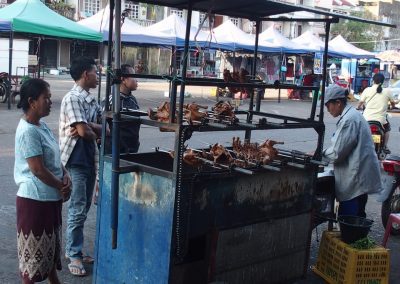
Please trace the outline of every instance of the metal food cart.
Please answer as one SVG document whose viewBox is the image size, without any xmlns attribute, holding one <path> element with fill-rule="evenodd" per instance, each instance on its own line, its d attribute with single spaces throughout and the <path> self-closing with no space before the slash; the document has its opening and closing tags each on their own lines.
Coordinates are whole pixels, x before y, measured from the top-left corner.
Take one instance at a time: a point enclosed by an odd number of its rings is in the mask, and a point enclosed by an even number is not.
<svg viewBox="0 0 400 284">
<path fill-rule="evenodd" d="M 304 277 L 307 270 L 311 232 L 313 225 L 313 207 L 317 174 L 320 162 L 325 127 L 323 121 L 323 95 L 318 119 L 316 115 L 317 97 L 313 98 L 310 115 L 308 119 L 278 115 L 260 111 L 261 97 L 255 98 L 252 91 L 248 110 L 234 113 L 242 118 L 236 121 L 206 120 L 197 125 L 184 123 L 183 112 L 185 86 L 230 86 L 257 89 L 284 88 L 314 90 L 314 87 L 303 87 L 278 83 L 270 85 L 261 82 L 241 83 L 227 83 L 219 79 L 186 78 L 187 63 L 182 65 L 182 78 L 133 75 L 137 77 L 167 79 L 171 80 L 169 122 L 165 123 L 147 119 L 139 112 L 123 112 L 119 110 L 119 85 L 116 79 L 113 88 L 113 112 L 103 118 L 103 123 L 112 122 L 112 154 L 106 154 L 102 146 L 100 165 L 100 188 L 97 219 L 94 283 L 282 283 Z M 279 160 L 267 165 L 253 165 L 246 168 L 205 163 L 201 168 L 197 169 L 183 163 L 184 143 L 191 138 L 193 132 L 226 131 L 244 131 L 246 139 L 251 139 L 251 132 L 272 129 L 297 129 L 314 128 L 318 141 L 314 157 L 295 151 L 280 151 Z M 272 15 L 303 10 L 319 12 L 313 9 L 273 1 L 253 0 L 245 2 L 234 0 L 202 1 L 178 0 L 150 1 L 146 3 L 187 9 L 187 22 L 184 54 L 189 53 L 189 35 L 192 10 L 251 19 L 256 22 L 256 34 L 259 34 L 261 21 Z M 138 123 L 154 126 L 154 132 L 161 128 L 175 132 L 174 158 L 160 150 L 147 153 L 121 154 L 119 150 L 119 124 Z M 110 1 L 111 16 L 115 7 L 115 77 L 120 78 L 120 25 L 121 1 Z M 326 23 L 326 33 L 329 34 L 330 24 L 339 20 L 331 14 L 322 12 L 331 16 L 320 20 Z M 325 49 L 323 74 L 326 79 L 327 53 Z M 254 56 L 257 55 L 258 37 L 256 36 Z M 110 88 L 110 74 L 108 74 L 107 92 Z M 252 76 L 257 68 L 253 63 Z M 110 18 L 110 32 L 114 22 Z M 105 131 L 103 126 L 103 142 L 105 138 Z M 180 85 L 180 96 L 176 95 Z"/>
</svg>

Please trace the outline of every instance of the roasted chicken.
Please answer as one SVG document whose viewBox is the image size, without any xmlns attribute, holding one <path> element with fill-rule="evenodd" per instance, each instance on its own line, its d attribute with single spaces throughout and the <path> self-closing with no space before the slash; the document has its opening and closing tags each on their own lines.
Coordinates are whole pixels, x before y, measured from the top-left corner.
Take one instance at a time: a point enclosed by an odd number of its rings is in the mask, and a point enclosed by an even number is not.
<svg viewBox="0 0 400 284">
<path fill-rule="evenodd" d="M 148 110 L 148 115 L 150 119 L 165 123 L 169 123 L 170 113 L 170 104 L 169 102 L 165 102 L 159 107 L 158 107 L 156 111 L 150 108 Z M 175 131 L 167 128 L 161 127 L 160 127 L 160 131 L 165 132 L 170 132 Z M 175 117 L 174 122 L 178 121 L 177 120 L 177 112 L 175 112 Z"/>
<path fill-rule="evenodd" d="M 232 145 L 233 147 L 233 151 L 238 159 L 264 164 L 267 164 L 278 157 L 278 150 L 273 147 L 274 145 L 279 144 L 283 144 L 283 142 L 279 142 L 272 140 L 267 140 L 261 144 L 255 143 L 251 143 L 246 141 L 242 144 L 239 137 L 233 137 Z"/>
<path fill-rule="evenodd" d="M 150 119 L 155 120 L 162 122 L 167 123 L 169 122 L 170 110 L 170 103 L 168 102 L 163 102 L 161 106 L 156 109 L 158 110 L 154 111 L 153 109 L 149 108 L 148 111 L 148 115 Z M 176 118 L 177 116 L 177 111 L 175 116 Z"/>
<path fill-rule="evenodd" d="M 200 122 L 203 118 L 207 116 L 207 112 L 203 112 L 199 110 L 202 109 L 208 109 L 208 106 L 205 106 L 199 105 L 195 103 L 192 103 L 184 105 L 184 116 L 189 123 L 189 124 L 193 124 L 196 122 Z"/>
<path fill-rule="evenodd" d="M 233 158 L 229 152 L 229 151 L 224 148 L 221 144 L 217 143 L 210 148 L 210 153 L 213 157 L 213 161 L 216 163 L 227 164 L 231 164 L 234 159 Z"/>
<path fill-rule="evenodd" d="M 228 69 L 224 69 L 223 74 L 223 78 L 225 82 L 229 83 L 233 82 L 240 83 L 248 83 L 249 81 L 248 77 L 249 73 L 248 71 L 243 68 L 241 68 L 239 72 L 237 71 L 230 72 Z M 228 87 L 228 90 L 233 94 L 240 92 L 245 93 L 250 93 L 245 88 L 239 87 Z"/>
<path fill-rule="evenodd" d="M 235 119 L 234 108 L 230 103 L 229 101 L 220 101 L 216 103 L 216 104 L 212 109 L 216 117 L 222 119 Z"/>
</svg>

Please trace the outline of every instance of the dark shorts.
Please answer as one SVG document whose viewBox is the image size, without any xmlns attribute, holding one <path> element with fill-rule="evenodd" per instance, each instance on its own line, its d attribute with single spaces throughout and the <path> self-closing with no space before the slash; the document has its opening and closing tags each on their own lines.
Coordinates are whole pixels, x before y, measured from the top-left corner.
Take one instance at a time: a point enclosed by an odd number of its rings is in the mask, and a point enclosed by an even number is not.
<svg viewBox="0 0 400 284">
<path fill-rule="evenodd" d="M 391 126 L 388 120 L 387 123 L 383 125 L 384 131 L 385 133 L 391 131 Z"/>
<path fill-rule="evenodd" d="M 344 201 L 339 202 L 339 207 L 338 214 L 339 216 L 344 215 L 349 215 L 353 216 L 366 217 L 365 209 L 368 198 L 368 194 L 364 194 L 350 200 Z"/>
<path fill-rule="evenodd" d="M 17 234 L 17 241 L 19 265 L 20 275 L 26 282 L 31 283 L 43 281 L 48 277 L 50 271 L 55 267 L 61 271 L 61 261 L 60 257 L 61 249 L 61 229 L 62 223 L 61 219 L 62 201 L 39 201 L 31 199 L 19 197 L 17 196 L 16 200 Z"/>
</svg>

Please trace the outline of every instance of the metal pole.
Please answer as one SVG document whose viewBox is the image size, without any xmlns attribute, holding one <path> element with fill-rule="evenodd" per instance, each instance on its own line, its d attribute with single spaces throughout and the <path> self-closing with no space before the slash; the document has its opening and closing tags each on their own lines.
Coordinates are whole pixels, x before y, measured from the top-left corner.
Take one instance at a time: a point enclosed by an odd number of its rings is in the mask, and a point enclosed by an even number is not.
<svg viewBox="0 0 400 284">
<path fill-rule="evenodd" d="M 257 20 L 256 23 L 256 42 L 254 56 L 255 60 L 252 72 L 254 73 L 251 75 L 255 76 L 256 74 L 257 55 L 258 49 L 259 34 L 261 26 L 261 21 Z M 261 97 L 258 93 L 257 97 L 256 106 L 256 111 L 260 111 L 261 99 Z"/>
<path fill-rule="evenodd" d="M 185 39 L 184 50 L 184 54 L 182 70 L 182 75 L 181 73 L 182 81 L 180 90 L 179 107 L 179 116 L 178 121 L 182 123 L 183 115 L 183 105 L 184 101 L 185 85 L 186 75 L 188 62 L 189 52 L 189 43 L 190 33 L 191 23 L 192 9 L 192 5 L 190 1 L 187 17 L 186 30 Z"/>
<path fill-rule="evenodd" d="M 325 44 L 323 58 L 323 72 L 322 76 L 323 76 L 322 80 L 321 99 L 320 110 L 319 121 L 323 123 L 324 109 L 324 96 L 326 87 L 327 67 L 327 59 L 329 39 L 330 28 L 331 22 L 327 21 L 325 25 L 325 33 L 326 35 L 325 40 Z"/>
<path fill-rule="evenodd" d="M 258 47 L 259 40 L 260 22 L 258 19 L 256 22 L 255 48 L 254 46 L 254 48 L 253 61 L 251 73 L 253 79 L 255 77 L 256 71 Z M 252 116 L 251 111 L 253 110 L 254 98 L 254 89 L 250 89 L 252 90 L 250 96 L 249 108 L 249 112 L 250 112 L 247 118 L 247 122 L 250 123 L 252 119 Z M 246 130 L 245 133 L 245 138 L 246 140 L 250 140 L 251 136 L 251 130 Z M 259 111 L 260 109 L 260 98 L 261 97 L 257 96 L 257 103 L 256 110 Z"/>
<path fill-rule="evenodd" d="M 114 81 L 112 92 L 113 96 L 113 116 L 112 139 L 112 168 L 111 201 L 112 210 L 111 213 L 112 242 L 112 249 L 116 249 L 117 247 L 118 216 L 119 179 L 119 160 L 120 156 L 119 141 L 120 131 L 119 127 L 120 121 L 120 104 L 119 81 Z M 121 0 L 115 0 L 115 31 L 114 36 L 115 56 L 115 70 L 114 79 L 119 79 L 121 63 L 120 61 L 121 45 L 120 38 L 121 40 Z"/>
<path fill-rule="evenodd" d="M 324 98 L 326 86 L 327 64 L 328 47 L 330 28 L 331 22 L 328 20 L 325 25 L 325 45 L 323 59 L 323 73 L 322 84 L 320 101 L 320 105 L 319 122 L 323 123 L 324 113 Z M 319 161 L 322 157 L 323 144 L 324 140 L 325 127 L 323 125 L 323 128 L 318 130 L 317 129 L 318 135 L 318 142 L 316 151 L 314 157 Z"/>
<path fill-rule="evenodd" d="M 101 93 L 102 75 L 102 71 L 100 68 L 99 73 L 99 77 L 98 94 L 98 102 L 100 105 L 101 101 Z M 104 59 L 103 61 L 104 49 L 104 45 L 103 41 L 102 41 L 99 48 L 100 55 L 99 58 L 100 59 L 99 64 L 101 67 L 102 69 L 104 61 Z"/>
<path fill-rule="evenodd" d="M 38 63 L 38 72 L 37 77 L 40 78 L 40 65 L 41 57 L 40 52 L 41 48 L 40 50 L 41 44 L 41 39 L 39 36 L 38 41 L 38 47 L 37 51 Z"/>
<path fill-rule="evenodd" d="M 109 15 L 108 43 L 107 48 L 108 46 L 107 53 L 107 57 L 106 78 L 106 83 L 105 106 L 104 108 L 107 112 L 109 109 L 109 101 L 111 90 L 111 75 L 110 71 L 112 67 L 112 58 L 113 36 L 113 29 L 114 17 L 113 13 L 115 4 L 114 0 L 110 0 L 109 7 L 110 8 Z"/>
<path fill-rule="evenodd" d="M 9 45 L 9 73 L 8 77 L 9 81 L 9 87 L 7 91 L 8 93 L 8 109 L 12 108 L 11 107 L 12 84 L 11 86 L 12 78 L 12 65 L 13 47 L 13 39 L 14 35 L 13 31 L 10 32 Z"/>
</svg>

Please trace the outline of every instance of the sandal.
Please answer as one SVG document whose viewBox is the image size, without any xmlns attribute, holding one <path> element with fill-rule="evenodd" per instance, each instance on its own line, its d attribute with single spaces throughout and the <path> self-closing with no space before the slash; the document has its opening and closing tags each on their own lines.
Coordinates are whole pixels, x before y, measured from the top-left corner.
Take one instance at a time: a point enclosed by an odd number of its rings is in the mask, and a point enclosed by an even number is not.
<svg viewBox="0 0 400 284">
<path fill-rule="evenodd" d="M 72 262 L 68 264 L 68 268 L 71 274 L 73 275 L 82 277 L 87 275 L 85 268 L 84 268 L 82 263 L 76 262 L 78 263 L 72 263 Z"/>
<path fill-rule="evenodd" d="M 83 255 L 82 262 L 88 264 L 93 264 L 94 262 L 94 258 L 89 255 L 85 255 L 84 257 Z"/>
<path fill-rule="evenodd" d="M 94 258 L 89 255 L 84 255 L 82 258 L 82 263 L 89 264 L 93 264 L 94 262 Z M 65 259 L 70 260 L 71 260 L 67 254 L 65 254 Z"/>
</svg>

